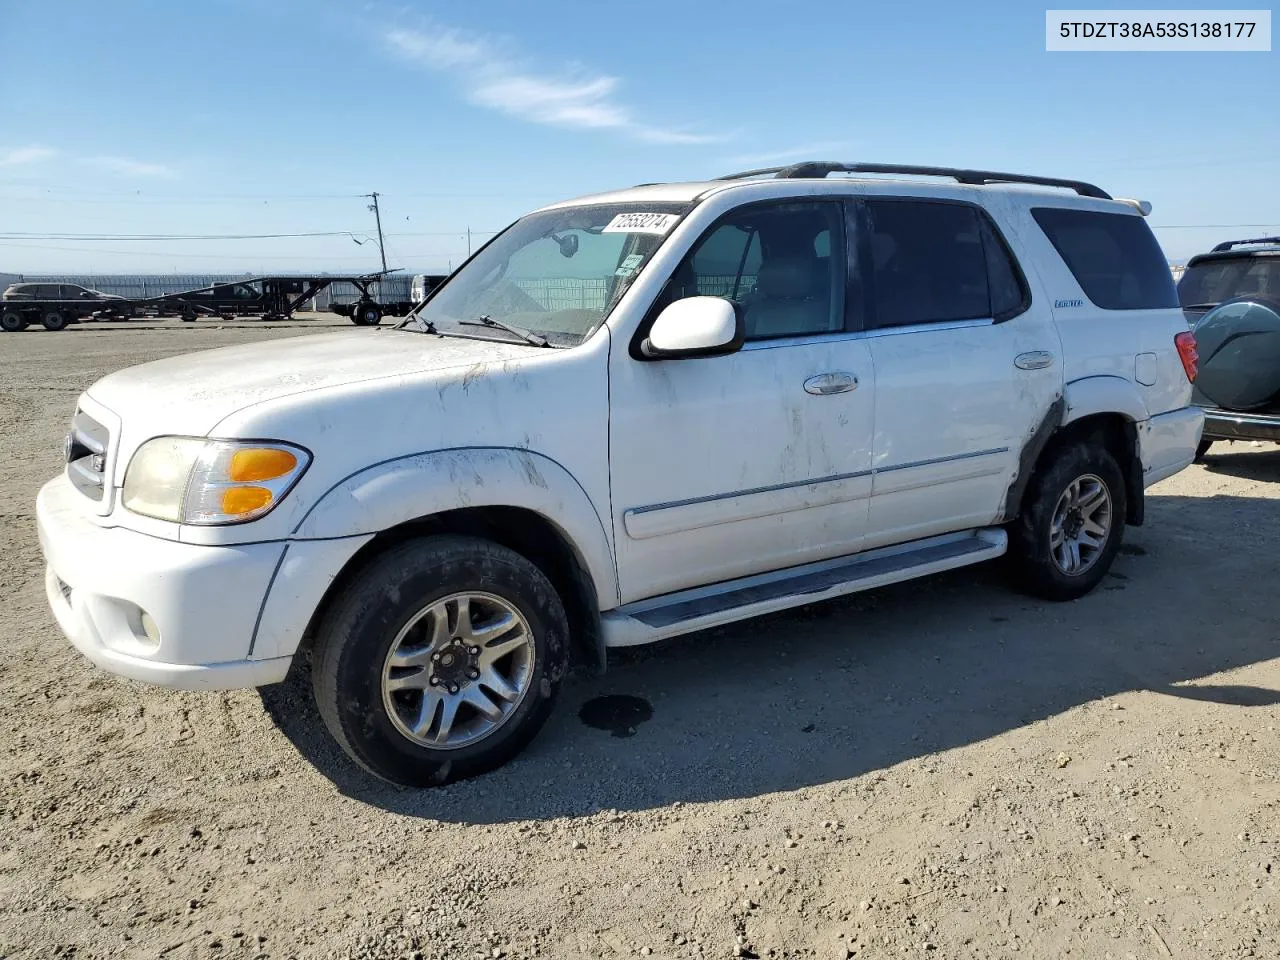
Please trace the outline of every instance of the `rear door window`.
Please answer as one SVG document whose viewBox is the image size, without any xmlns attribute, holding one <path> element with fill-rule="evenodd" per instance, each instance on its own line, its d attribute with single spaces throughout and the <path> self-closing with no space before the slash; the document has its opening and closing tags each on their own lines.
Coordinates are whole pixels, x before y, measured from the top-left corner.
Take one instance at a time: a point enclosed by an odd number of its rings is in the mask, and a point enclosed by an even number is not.
<svg viewBox="0 0 1280 960">
<path fill-rule="evenodd" d="M 1030 300 L 1025 280 L 1000 236 L 984 212 L 969 204 L 905 199 L 874 199 L 866 201 L 875 308 L 875 326 L 884 327 L 982 319 L 1005 320 L 1025 310 Z"/>
<path fill-rule="evenodd" d="M 1153 234 L 1141 216 L 1076 209 L 1043 207 L 1032 209 L 1031 213 L 1092 303 L 1101 308 L 1113 310 L 1135 310 L 1177 307 L 1179 303 L 1170 268 Z"/>
</svg>

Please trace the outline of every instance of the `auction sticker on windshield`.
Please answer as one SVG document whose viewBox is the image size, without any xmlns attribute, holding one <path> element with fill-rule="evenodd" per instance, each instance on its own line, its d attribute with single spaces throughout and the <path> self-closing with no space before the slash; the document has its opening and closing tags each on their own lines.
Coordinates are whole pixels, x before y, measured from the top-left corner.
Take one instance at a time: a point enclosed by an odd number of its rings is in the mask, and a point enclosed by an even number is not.
<svg viewBox="0 0 1280 960">
<path fill-rule="evenodd" d="M 618 213 L 603 229 L 604 233 L 620 232 L 665 235 L 679 219 L 678 214 L 652 213 L 639 213 Z"/>
</svg>

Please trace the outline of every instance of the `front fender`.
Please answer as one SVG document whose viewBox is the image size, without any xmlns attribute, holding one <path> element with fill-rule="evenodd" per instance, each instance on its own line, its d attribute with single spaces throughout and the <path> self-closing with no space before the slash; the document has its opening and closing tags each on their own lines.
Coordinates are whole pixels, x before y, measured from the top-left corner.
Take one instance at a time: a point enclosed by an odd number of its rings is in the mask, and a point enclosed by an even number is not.
<svg viewBox="0 0 1280 960">
<path fill-rule="evenodd" d="M 535 452 L 520 449 L 467 447 L 414 454 L 368 467 L 336 483 L 313 505 L 291 534 L 294 539 L 330 539 L 377 533 L 417 519 L 459 508 L 494 506 L 526 508 L 541 515 L 558 528 L 578 554 L 604 609 L 620 603 L 611 540 L 595 506 L 579 482 L 560 463 Z"/>
<path fill-rule="evenodd" d="M 1150 415 L 1142 396 L 1135 385 L 1130 381 L 1121 377 L 1103 375 L 1084 378 L 1068 383 L 1065 389 L 1066 407 L 1063 416 L 1062 426 L 1097 413 L 1120 413 L 1136 423 L 1148 420 Z"/>
</svg>

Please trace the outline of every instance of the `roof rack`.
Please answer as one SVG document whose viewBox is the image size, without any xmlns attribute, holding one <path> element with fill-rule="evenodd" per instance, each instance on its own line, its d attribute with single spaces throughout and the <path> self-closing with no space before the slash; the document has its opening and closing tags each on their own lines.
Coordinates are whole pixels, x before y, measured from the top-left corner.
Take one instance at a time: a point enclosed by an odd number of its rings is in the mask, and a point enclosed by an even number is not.
<svg viewBox="0 0 1280 960">
<path fill-rule="evenodd" d="M 978 170 L 925 166 L 872 163 L 849 163 L 818 161 L 807 161 L 786 166 L 763 168 L 722 176 L 719 180 L 735 180 L 771 174 L 778 179 L 823 178 L 832 173 L 867 173 L 949 177 L 962 184 L 979 185 L 1002 183 L 1022 183 L 1071 189 L 1082 196 L 1110 200 L 1111 196 L 1093 184 L 1081 181 Z"/>
<path fill-rule="evenodd" d="M 1212 252 L 1220 252 L 1229 250 L 1236 246 L 1253 245 L 1257 244 L 1280 245 L 1280 236 L 1266 237 L 1222 242 L 1212 248 Z"/>
</svg>

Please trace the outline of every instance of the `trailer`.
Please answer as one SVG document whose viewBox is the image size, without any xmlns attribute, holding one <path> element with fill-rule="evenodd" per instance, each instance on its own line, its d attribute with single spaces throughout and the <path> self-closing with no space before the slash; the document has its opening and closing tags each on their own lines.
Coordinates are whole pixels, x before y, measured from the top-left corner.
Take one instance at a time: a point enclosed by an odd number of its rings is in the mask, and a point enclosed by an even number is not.
<svg viewBox="0 0 1280 960">
<path fill-rule="evenodd" d="M 330 311 L 350 318 L 356 325 L 375 326 L 386 316 L 404 316 L 417 304 L 412 301 L 380 301 L 372 288 L 391 271 L 358 275 L 318 275 L 258 276 L 175 293 L 143 298 L 121 298 L 104 301 L 41 299 L 5 300 L 0 306 L 0 330 L 17 333 L 38 322 L 50 330 L 62 330 L 71 323 L 90 318 L 178 317 L 189 323 L 201 317 L 217 317 L 230 320 L 239 317 L 258 317 L 265 321 L 288 319 L 304 305 L 335 283 L 348 283 L 356 288 L 359 297 L 351 304 L 330 304 Z"/>
</svg>

